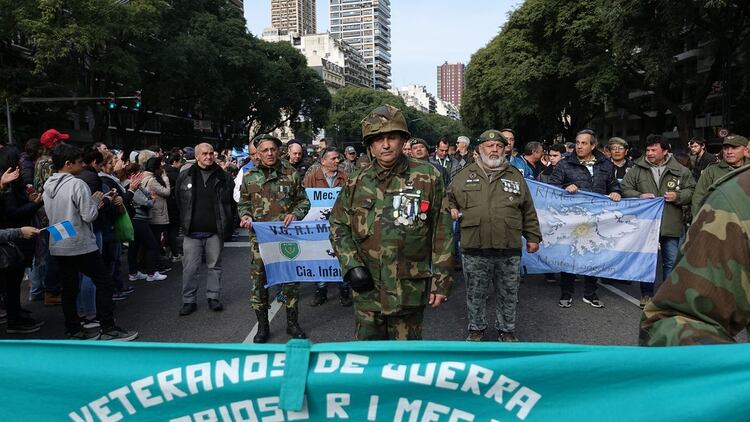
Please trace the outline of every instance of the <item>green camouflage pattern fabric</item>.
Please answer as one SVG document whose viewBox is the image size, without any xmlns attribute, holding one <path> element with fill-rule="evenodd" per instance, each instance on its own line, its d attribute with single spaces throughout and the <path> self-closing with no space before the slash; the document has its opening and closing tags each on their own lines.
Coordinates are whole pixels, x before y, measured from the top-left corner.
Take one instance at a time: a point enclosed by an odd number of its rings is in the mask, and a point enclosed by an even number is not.
<svg viewBox="0 0 750 422">
<path fill-rule="evenodd" d="M 707 198 L 704 205 L 695 217 L 682 250 L 682 256 L 668 279 L 661 286 L 652 301 L 644 308 L 640 326 L 640 344 L 650 346 L 687 345 L 735 342 L 734 337 L 750 324 L 750 172 L 746 166 L 728 174 Z"/>
<path fill-rule="evenodd" d="M 722 160 L 718 162 L 710 164 L 701 174 L 696 184 L 692 199 L 692 215 L 696 216 L 698 212 L 708 194 L 710 189 L 718 180 L 736 169 Z M 747 164 L 747 160 L 745 159 L 742 164 L 743 165 Z"/>
<path fill-rule="evenodd" d="M 37 160 L 35 164 L 34 173 L 33 185 L 35 190 L 40 193 L 43 192 L 43 188 L 44 184 L 47 180 L 54 172 L 54 167 L 53 162 L 51 156 L 47 155 L 41 155 Z"/>
<path fill-rule="evenodd" d="M 329 220 L 331 225 L 330 238 L 344 274 L 354 267 L 364 266 L 370 269 L 376 287 L 371 291 L 360 294 L 354 293 L 354 299 L 357 310 L 380 312 L 386 315 L 395 314 L 409 308 L 423 307 L 428 301 L 429 293 L 449 295 L 453 281 L 453 233 L 448 203 L 441 176 L 434 166 L 425 161 L 415 160 L 402 156 L 391 170 L 383 169 L 376 161 L 357 172 L 350 178 L 338 197 Z M 396 225 L 394 199 L 401 191 L 419 195 L 419 201 L 427 202 L 428 208 L 424 220 L 416 219 L 414 225 Z"/>
<path fill-rule="evenodd" d="M 282 221 L 287 214 L 293 214 L 297 220 L 302 220 L 310 208 L 310 204 L 297 171 L 287 162 L 280 159 L 274 167 L 256 166 L 245 173 L 240 188 L 240 200 L 238 204 L 238 212 L 241 217 L 247 215 L 251 217 L 253 222 Z M 266 281 L 265 269 L 260 254 L 254 232 L 250 230 L 249 237 L 251 248 L 250 275 L 253 285 L 252 289 L 251 304 L 254 310 L 268 309 L 268 291 L 265 287 Z M 281 286 L 285 296 L 285 304 L 287 308 L 296 308 L 298 300 L 298 283 L 291 283 Z"/>
<path fill-rule="evenodd" d="M 621 184 L 623 198 L 637 198 L 643 193 L 651 193 L 658 197 L 663 197 L 666 192 L 671 191 L 677 192 L 676 202 L 665 202 L 660 229 L 660 236 L 681 237 L 683 226 L 683 213 L 682 206 L 690 205 L 695 185 L 691 171 L 677 162 L 671 155 L 666 162 L 666 168 L 657 186 L 649 165 L 643 156 L 635 161 L 635 165 L 627 172 Z"/>
<path fill-rule="evenodd" d="M 468 315 L 468 329 L 474 331 L 484 331 L 488 326 L 485 313 L 487 301 L 491 294 L 491 291 L 494 287 L 495 317 L 496 315 L 495 329 L 507 332 L 514 332 L 516 323 L 516 309 L 520 279 L 520 256 L 481 256 L 466 253 L 462 254 L 464 279 L 466 283 L 466 295 Z"/>
<path fill-rule="evenodd" d="M 424 307 L 419 307 L 406 310 L 397 314 L 385 315 L 379 312 L 370 312 L 355 308 L 355 322 L 356 326 L 355 339 L 360 341 L 371 340 L 422 340 L 422 326 Z"/>
</svg>

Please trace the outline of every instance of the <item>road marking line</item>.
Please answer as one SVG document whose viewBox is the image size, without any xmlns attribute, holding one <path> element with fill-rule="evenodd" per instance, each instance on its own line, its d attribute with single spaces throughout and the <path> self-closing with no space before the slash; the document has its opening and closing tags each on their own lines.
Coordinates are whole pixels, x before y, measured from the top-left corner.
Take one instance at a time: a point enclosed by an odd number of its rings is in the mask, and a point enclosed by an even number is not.
<svg viewBox="0 0 750 422">
<path fill-rule="evenodd" d="M 617 288 L 608 284 L 598 282 L 598 286 L 599 285 L 605 288 L 613 293 L 617 295 L 636 306 L 640 307 L 640 301 L 632 296 Z"/>
<path fill-rule="evenodd" d="M 271 322 L 282 306 L 282 303 L 274 299 L 270 307 L 269 314 L 269 327 Z M 253 343 L 253 338 L 256 334 L 258 330 L 258 323 L 256 323 L 251 331 L 242 343 Z"/>
<path fill-rule="evenodd" d="M 250 242 L 228 242 L 224 244 L 224 247 L 235 248 L 240 248 L 249 247 L 253 244 Z"/>
</svg>

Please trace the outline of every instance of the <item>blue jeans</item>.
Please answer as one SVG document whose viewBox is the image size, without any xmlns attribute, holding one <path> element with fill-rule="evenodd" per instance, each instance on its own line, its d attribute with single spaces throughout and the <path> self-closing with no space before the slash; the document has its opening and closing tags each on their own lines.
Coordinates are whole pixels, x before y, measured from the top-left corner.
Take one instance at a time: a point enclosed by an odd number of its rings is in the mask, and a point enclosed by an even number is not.
<svg viewBox="0 0 750 422">
<path fill-rule="evenodd" d="M 662 264 L 662 282 L 666 280 L 676 264 L 676 261 L 679 250 L 680 242 L 680 238 L 676 237 L 661 236 L 659 240 L 660 246 L 660 252 Z M 654 296 L 654 283 L 640 283 L 641 295 L 644 296 Z"/>
<path fill-rule="evenodd" d="M 79 294 L 77 298 L 77 308 L 79 315 L 88 316 L 96 315 L 96 287 L 90 277 L 83 275 L 81 278 Z M 95 234 L 97 245 L 99 248 L 99 254 L 101 254 L 102 246 L 102 233 L 96 230 Z"/>
</svg>

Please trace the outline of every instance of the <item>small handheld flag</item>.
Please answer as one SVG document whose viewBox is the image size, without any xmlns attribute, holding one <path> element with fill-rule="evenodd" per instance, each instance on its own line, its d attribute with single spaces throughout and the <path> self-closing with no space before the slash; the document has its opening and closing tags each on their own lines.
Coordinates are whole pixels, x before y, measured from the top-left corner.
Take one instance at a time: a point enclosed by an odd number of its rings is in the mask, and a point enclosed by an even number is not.
<svg viewBox="0 0 750 422">
<path fill-rule="evenodd" d="M 47 230 L 55 241 L 60 241 L 71 237 L 75 237 L 77 233 L 72 223 L 68 220 L 63 221 L 58 223 L 42 229 L 43 230 Z"/>
</svg>

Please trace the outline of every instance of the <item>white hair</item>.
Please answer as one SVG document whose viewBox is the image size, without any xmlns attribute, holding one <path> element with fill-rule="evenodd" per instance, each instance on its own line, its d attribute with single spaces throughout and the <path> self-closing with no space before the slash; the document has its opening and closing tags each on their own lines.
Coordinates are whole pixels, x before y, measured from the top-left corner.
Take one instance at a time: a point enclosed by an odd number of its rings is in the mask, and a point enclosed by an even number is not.
<svg viewBox="0 0 750 422">
<path fill-rule="evenodd" d="M 466 136 L 459 136 L 457 139 L 457 143 L 463 143 L 468 145 L 469 143 L 470 145 L 470 139 Z"/>
</svg>

